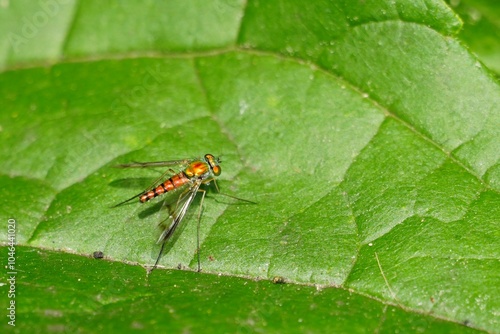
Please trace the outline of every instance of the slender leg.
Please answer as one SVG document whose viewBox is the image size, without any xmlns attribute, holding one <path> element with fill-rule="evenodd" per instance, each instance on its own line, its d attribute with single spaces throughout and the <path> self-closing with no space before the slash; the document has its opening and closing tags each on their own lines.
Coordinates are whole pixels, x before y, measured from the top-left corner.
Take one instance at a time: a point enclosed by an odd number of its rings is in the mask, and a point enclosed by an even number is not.
<svg viewBox="0 0 500 334">
<path fill-rule="evenodd" d="M 162 234 L 157 242 L 157 243 L 162 242 L 162 245 L 160 251 L 153 267 L 149 272 L 151 272 L 156 268 L 163 253 L 165 245 L 168 241 L 168 240 L 173 233 L 173 229 L 175 229 L 175 226 L 170 226 L 169 229 L 165 230 Z M 175 208 L 173 211 L 175 212 L 180 202 L 185 196 L 189 191 L 189 189 L 185 191 L 180 195 Z M 172 215 L 174 214 L 170 212 L 169 217 L 168 217 L 164 220 L 160 220 L 159 225 L 163 224 L 166 221 L 170 219 L 174 219 Z M 167 205 L 166 206 L 167 201 L 164 201 L 160 209 L 158 214 L 160 215 Z"/>
<path fill-rule="evenodd" d="M 200 205 L 198 214 L 197 233 L 197 254 L 198 268 L 198 272 L 202 271 L 201 270 L 200 259 L 200 240 L 199 242 L 200 236 L 200 226 L 201 218 L 203 203 L 205 197 L 206 191 L 202 189 L 199 189 L 198 191 L 203 193 L 200 201 Z"/>
<path fill-rule="evenodd" d="M 149 272 L 150 273 L 156 268 L 163 252 L 166 242 L 165 240 L 162 244 L 161 249 L 157 258 L 153 267 Z"/>
</svg>

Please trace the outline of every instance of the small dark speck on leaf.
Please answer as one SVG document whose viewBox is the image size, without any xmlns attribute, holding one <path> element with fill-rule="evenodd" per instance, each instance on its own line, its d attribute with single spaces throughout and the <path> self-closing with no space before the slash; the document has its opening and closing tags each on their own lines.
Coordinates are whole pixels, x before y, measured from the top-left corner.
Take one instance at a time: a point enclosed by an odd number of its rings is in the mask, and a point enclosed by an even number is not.
<svg viewBox="0 0 500 334">
<path fill-rule="evenodd" d="M 93 257 L 96 259 L 100 259 L 104 257 L 104 255 L 102 251 L 97 251 L 93 252 Z"/>
<path fill-rule="evenodd" d="M 272 282 L 275 284 L 284 284 L 286 283 L 285 278 L 284 278 L 280 276 L 275 276 L 274 278 L 273 276 Z"/>
</svg>

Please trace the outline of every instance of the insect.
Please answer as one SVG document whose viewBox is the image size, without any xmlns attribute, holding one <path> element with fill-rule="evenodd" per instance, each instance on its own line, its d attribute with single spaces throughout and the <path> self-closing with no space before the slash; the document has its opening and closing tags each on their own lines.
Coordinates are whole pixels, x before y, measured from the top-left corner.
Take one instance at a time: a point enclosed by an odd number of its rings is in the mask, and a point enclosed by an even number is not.
<svg viewBox="0 0 500 334">
<path fill-rule="evenodd" d="M 205 154 L 203 158 L 153 162 L 139 162 L 117 165 L 116 168 L 135 168 L 158 167 L 169 167 L 169 169 L 150 185 L 147 189 L 136 195 L 114 206 L 115 207 L 119 206 L 138 198 L 141 203 L 145 203 L 156 197 L 169 193 L 178 193 L 178 198 L 170 212 L 170 225 L 164 229 L 157 242 L 162 244 L 159 254 L 151 271 L 155 269 L 161 257 L 166 243 L 172 236 L 179 225 L 183 220 L 189 208 L 197 194 L 201 191 L 200 209 L 198 217 L 198 224 L 201 217 L 201 210 L 205 196 L 206 190 L 199 188 L 204 184 L 209 185 L 213 180 L 217 189 L 216 178 L 221 174 L 220 159 L 215 157 L 211 154 Z M 198 271 L 200 271 L 199 244 L 199 239 L 197 243 L 198 251 Z M 250 203 L 254 202 L 227 195 L 226 196 Z M 176 171 L 172 168 L 174 166 L 180 167 L 180 171 Z M 163 182 L 160 182 L 169 175 L 172 175 Z"/>
</svg>

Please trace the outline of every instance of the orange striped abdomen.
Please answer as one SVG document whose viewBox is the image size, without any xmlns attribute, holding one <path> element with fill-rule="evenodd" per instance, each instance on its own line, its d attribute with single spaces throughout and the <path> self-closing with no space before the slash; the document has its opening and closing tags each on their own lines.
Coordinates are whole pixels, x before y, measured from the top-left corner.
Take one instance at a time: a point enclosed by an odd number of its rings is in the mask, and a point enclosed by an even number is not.
<svg viewBox="0 0 500 334">
<path fill-rule="evenodd" d="M 185 172 L 181 172 L 175 175 L 170 178 L 159 185 L 156 188 L 144 193 L 140 197 L 140 202 L 144 203 L 156 197 L 168 192 L 176 189 L 188 183 L 190 181 L 184 173 Z"/>
</svg>

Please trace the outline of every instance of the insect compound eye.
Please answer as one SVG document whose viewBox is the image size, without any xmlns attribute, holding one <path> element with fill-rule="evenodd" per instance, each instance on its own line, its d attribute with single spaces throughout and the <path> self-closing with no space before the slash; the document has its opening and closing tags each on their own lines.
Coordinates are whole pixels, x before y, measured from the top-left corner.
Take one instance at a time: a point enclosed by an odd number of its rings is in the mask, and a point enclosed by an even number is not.
<svg viewBox="0 0 500 334">
<path fill-rule="evenodd" d="M 218 164 L 218 160 L 216 160 L 214 156 L 210 154 L 206 154 L 205 157 L 206 160 L 208 164 L 209 164 L 212 171 L 216 176 L 220 175 L 221 171 L 221 169 L 219 165 Z"/>
<path fill-rule="evenodd" d="M 205 156 L 205 160 L 211 164 L 213 164 L 215 159 L 215 157 L 214 156 L 210 154 L 206 154 Z"/>
<path fill-rule="evenodd" d="M 216 165 L 217 166 L 213 166 L 212 169 L 213 173 L 217 176 L 219 176 L 221 172 L 221 170 L 220 166 Z"/>
</svg>

